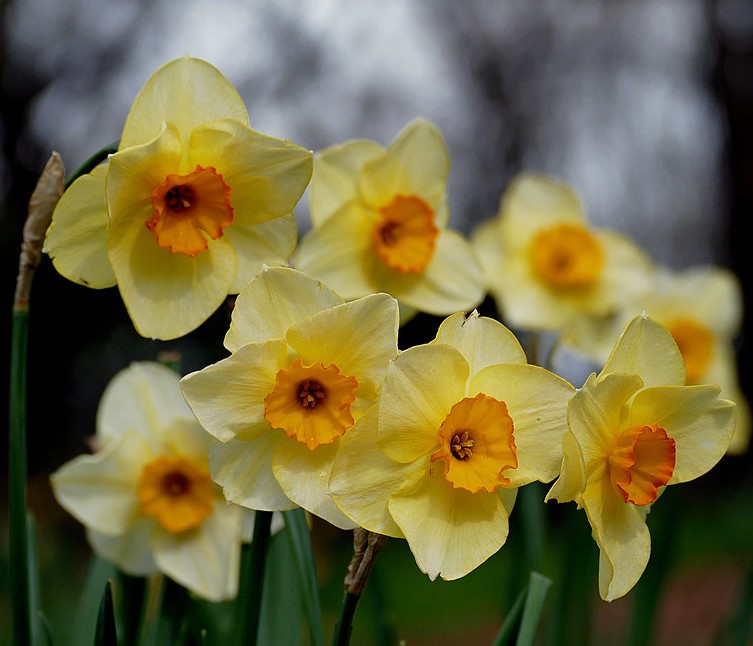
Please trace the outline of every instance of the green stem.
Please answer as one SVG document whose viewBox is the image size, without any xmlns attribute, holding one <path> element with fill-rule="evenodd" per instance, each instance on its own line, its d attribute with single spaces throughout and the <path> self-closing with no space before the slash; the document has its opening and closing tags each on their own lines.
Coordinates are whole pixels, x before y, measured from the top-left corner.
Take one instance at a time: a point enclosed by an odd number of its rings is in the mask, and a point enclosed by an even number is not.
<svg viewBox="0 0 753 646">
<path fill-rule="evenodd" d="M 139 638 L 138 642 L 140 646 L 151 646 L 157 643 L 160 615 L 164 590 L 164 574 L 155 574 L 148 579 L 147 596 L 142 616 Z"/>
<path fill-rule="evenodd" d="M 118 149 L 119 141 L 115 141 L 109 145 L 97 151 L 85 161 L 66 178 L 64 186 L 66 190 L 72 183 L 81 176 L 90 172 L 110 155 L 115 153 Z"/>
<path fill-rule="evenodd" d="M 12 322 L 11 366 L 10 380 L 8 469 L 9 473 L 9 523 L 10 577 L 13 618 L 13 643 L 19 646 L 25 646 L 32 643 L 33 630 L 31 612 L 29 556 L 29 539 L 27 531 L 27 457 L 26 434 L 26 383 L 29 312 L 27 307 L 14 308 Z"/>
<path fill-rule="evenodd" d="M 352 624 L 356 608 L 360 599 L 361 595 L 348 592 L 346 592 L 343 600 L 340 617 L 336 624 L 333 635 L 332 646 L 346 646 L 350 643 L 350 639 L 352 632 Z"/>
<path fill-rule="evenodd" d="M 267 548 L 269 544 L 272 512 L 264 511 L 256 511 L 252 543 L 243 546 L 241 560 L 241 571 L 240 588 L 235 607 L 235 631 L 238 645 L 251 646 L 257 644 L 262 601 Z"/>
</svg>

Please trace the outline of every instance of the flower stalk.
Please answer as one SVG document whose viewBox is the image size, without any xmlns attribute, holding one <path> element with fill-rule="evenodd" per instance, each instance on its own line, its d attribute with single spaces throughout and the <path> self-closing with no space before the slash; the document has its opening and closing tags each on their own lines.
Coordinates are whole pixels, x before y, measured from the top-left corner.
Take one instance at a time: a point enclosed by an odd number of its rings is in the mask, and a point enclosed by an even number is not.
<svg viewBox="0 0 753 646">
<path fill-rule="evenodd" d="M 352 630 L 352 623 L 356 608 L 377 555 L 387 542 L 387 536 L 368 531 L 360 527 L 353 530 L 353 537 L 354 553 L 348 568 L 344 582 L 345 592 L 340 617 L 336 625 L 333 637 L 333 646 L 345 646 L 349 643 Z"/>
<path fill-rule="evenodd" d="M 49 225 L 54 207 L 63 192 L 64 168 L 59 153 L 53 152 L 46 165 L 30 198 L 27 217 L 24 227 L 18 273 L 13 305 L 9 415 L 9 508 L 10 572 L 14 625 L 13 634 L 14 644 L 33 644 L 34 626 L 30 562 L 29 526 L 27 516 L 26 392 L 29 318 L 29 304 L 33 275 L 40 261 L 45 233 Z"/>
</svg>

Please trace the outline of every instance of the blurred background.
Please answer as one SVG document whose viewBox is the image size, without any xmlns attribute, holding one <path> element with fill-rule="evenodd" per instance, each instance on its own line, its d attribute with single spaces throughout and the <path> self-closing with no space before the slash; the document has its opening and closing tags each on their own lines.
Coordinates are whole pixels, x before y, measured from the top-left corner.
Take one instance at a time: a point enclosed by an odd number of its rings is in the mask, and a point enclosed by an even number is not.
<svg viewBox="0 0 753 646">
<path fill-rule="evenodd" d="M 522 171 L 544 171 L 572 183 L 580 193 L 591 222 L 626 232 L 657 261 L 677 269 L 707 262 L 729 268 L 740 277 L 746 302 L 751 296 L 751 257 L 746 223 L 753 214 L 753 4 L 746 0 L 524 1 L 311 0 L 307 2 L 166 0 L 0 0 L 0 295 L 6 306 L 0 324 L 6 340 L 26 202 L 51 149 L 60 151 L 69 173 L 97 150 L 118 139 L 131 102 L 146 79 L 163 63 L 186 54 L 207 59 L 226 75 L 245 99 L 253 128 L 315 150 L 353 138 L 369 138 L 386 145 L 411 120 L 421 115 L 435 122 L 446 137 L 453 165 L 449 187 L 452 226 L 465 233 L 496 212 L 499 198 L 513 176 Z M 82 530 L 53 502 L 47 482 L 49 473 L 85 449 L 100 394 L 111 376 L 134 360 L 156 358 L 161 351 L 179 352 L 184 373 L 226 356 L 221 344 L 229 316 L 222 310 L 189 337 L 170 343 L 145 340 L 134 333 L 116 289 L 91 291 L 62 279 L 44 258 L 33 289 L 29 387 L 30 499 L 40 530 L 40 558 L 43 575 L 76 582 L 88 557 Z M 660 643 L 712 644 L 740 596 L 753 551 L 753 472 L 750 453 L 725 460 L 701 481 L 687 485 L 668 582 L 659 596 Z M 458 584 L 428 583 L 400 544 L 385 551 L 380 587 L 386 591 L 382 611 L 395 620 L 396 635 L 412 644 L 448 642 L 458 627 L 451 611 L 462 599 L 475 604 L 474 628 L 461 631 L 463 644 L 488 643 L 503 617 L 506 601 L 496 574 L 510 565 L 501 555 Z M 338 605 L 350 537 L 321 527 L 317 538 L 325 602 Z M 614 643 L 630 613 L 631 597 L 608 605 L 597 600 L 594 551 L 590 633 L 595 643 Z M 736 347 L 743 393 L 751 394 L 751 319 L 747 314 Z M 420 316 L 411 325 L 400 345 L 432 338 L 438 321 Z M 7 589 L 0 590 L 0 626 L 8 624 Z M 305 195 L 297 211 L 301 234 L 309 227 Z M 0 375 L 0 408 L 7 409 L 7 368 Z M 7 545 L 6 501 L 3 490 L 2 545 Z M 8 340 L 0 345 L 1 365 L 8 366 Z M 49 614 L 62 622 L 65 602 Z M 0 582 L 8 581 L 4 550 Z"/>
</svg>

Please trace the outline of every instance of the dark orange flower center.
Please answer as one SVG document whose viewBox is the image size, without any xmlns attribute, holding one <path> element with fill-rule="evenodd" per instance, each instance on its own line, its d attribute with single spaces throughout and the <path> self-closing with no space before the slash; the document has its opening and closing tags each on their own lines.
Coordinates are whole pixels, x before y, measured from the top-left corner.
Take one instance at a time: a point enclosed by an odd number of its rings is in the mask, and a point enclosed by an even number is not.
<svg viewBox="0 0 753 646">
<path fill-rule="evenodd" d="M 182 456 L 162 456 L 144 465 L 137 487 L 137 493 L 143 515 L 155 517 L 161 526 L 172 533 L 179 533 L 200 526 L 206 517 L 212 513 L 215 500 L 214 487 L 208 469 Z"/>
<path fill-rule="evenodd" d="M 434 212 L 424 201 L 415 196 L 405 196 L 397 195 L 390 204 L 380 209 L 381 218 L 374 228 L 372 234 L 377 255 L 387 266 L 402 273 L 418 273 L 425 269 L 432 257 L 439 231 L 434 222 Z"/>
<path fill-rule="evenodd" d="M 608 458 L 609 473 L 611 481 L 625 502 L 637 505 L 646 505 L 656 500 L 658 488 L 667 485 L 674 471 L 676 454 L 675 442 L 662 428 L 653 424 L 633 427 L 623 430 L 616 442 Z"/>
<path fill-rule="evenodd" d="M 170 174 L 165 180 L 152 194 L 153 217 L 145 225 L 155 234 L 159 246 L 169 248 L 172 252 L 184 254 L 193 257 L 207 249 L 208 243 L 204 233 L 214 240 L 222 236 L 223 228 L 233 223 L 233 208 L 231 204 L 231 190 L 217 171 L 211 167 L 204 168 L 197 165 L 195 171 L 187 175 Z"/>
<path fill-rule="evenodd" d="M 350 407 L 354 401 L 358 383 L 355 377 L 342 375 L 336 365 L 325 366 L 318 362 L 306 367 L 298 357 L 288 368 L 277 371 L 274 389 L 264 398 L 264 415 L 272 427 L 283 430 L 290 437 L 304 443 L 311 451 L 321 444 L 332 443 L 354 424 L 354 420 Z"/>
<path fill-rule="evenodd" d="M 589 230 L 583 227 L 570 224 L 561 224 L 541 231 L 534 237 L 530 249 L 530 258 L 534 271 L 542 281 L 553 288 L 562 289 L 574 289 L 588 287 L 596 283 L 601 274 L 604 261 L 602 248 L 598 241 Z"/>
<path fill-rule="evenodd" d="M 708 328 L 689 318 L 681 318 L 669 322 L 666 326 L 672 335 L 684 359 L 687 375 L 686 383 L 690 385 L 700 384 L 709 366 L 713 354 L 714 336 Z"/>
<path fill-rule="evenodd" d="M 505 403 L 483 393 L 471 398 L 465 398 L 454 405 L 440 427 L 438 434 L 440 446 L 431 456 L 430 461 L 444 460 L 444 477 L 455 488 L 462 488 L 474 494 L 482 490 L 491 493 L 499 486 L 509 484 L 510 480 L 502 473 L 508 469 L 518 467 L 513 423 Z"/>
</svg>

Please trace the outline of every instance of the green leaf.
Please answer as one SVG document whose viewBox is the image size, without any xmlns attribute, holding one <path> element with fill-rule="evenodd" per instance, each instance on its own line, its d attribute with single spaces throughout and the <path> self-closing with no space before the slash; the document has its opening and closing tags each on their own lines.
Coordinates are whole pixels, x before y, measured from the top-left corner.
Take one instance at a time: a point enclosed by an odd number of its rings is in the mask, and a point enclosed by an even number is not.
<svg viewBox="0 0 753 646">
<path fill-rule="evenodd" d="M 117 646 L 117 634 L 112 593 L 112 585 L 109 579 L 105 585 L 103 593 L 100 601 L 94 641 L 95 646 Z"/>
<path fill-rule="evenodd" d="M 74 622 L 73 633 L 74 644 L 87 644 L 92 643 L 94 637 L 98 615 L 98 608 L 104 587 L 108 584 L 108 579 L 112 579 L 115 575 L 115 569 L 112 563 L 93 555 L 90 560 L 85 582 L 79 600 Z"/>
<path fill-rule="evenodd" d="M 528 591 L 528 584 L 521 591 L 516 599 L 505 620 L 494 640 L 492 646 L 506 646 L 513 643 L 514 638 L 518 632 L 525 602 Z"/>
<path fill-rule="evenodd" d="M 280 532 L 271 538 L 268 552 L 258 639 L 259 644 L 298 644 L 302 642 L 304 632 L 303 605 L 298 582 L 298 572 L 288 532 Z"/>
<path fill-rule="evenodd" d="M 493 642 L 493 646 L 506 646 L 513 643 L 517 646 L 529 646 L 534 643 L 548 591 L 552 583 L 552 580 L 534 571 L 530 573 L 529 580 L 515 601 L 505 621 Z"/>
<path fill-rule="evenodd" d="M 289 536 L 293 553 L 299 576 L 302 599 L 308 622 L 311 643 L 315 646 L 323 646 L 323 635 L 321 621 L 321 611 L 315 562 L 309 528 L 306 521 L 305 513 L 301 508 L 283 512 L 285 520 L 285 530 Z"/>
<path fill-rule="evenodd" d="M 520 628 L 516 642 L 516 646 L 529 646 L 534 643 L 547 595 L 548 591 L 552 584 L 552 580 L 534 571 L 530 576 L 527 593 L 522 615 Z"/>
<path fill-rule="evenodd" d="M 268 546 L 269 546 L 272 512 L 256 510 L 252 543 L 243 545 L 241 553 L 241 560 L 239 590 L 235 606 L 234 631 L 236 638 L 236 643 L 243 646 L 257 644 L 259 624 L 264 588 L 264 577 Z"/>
</svg>

